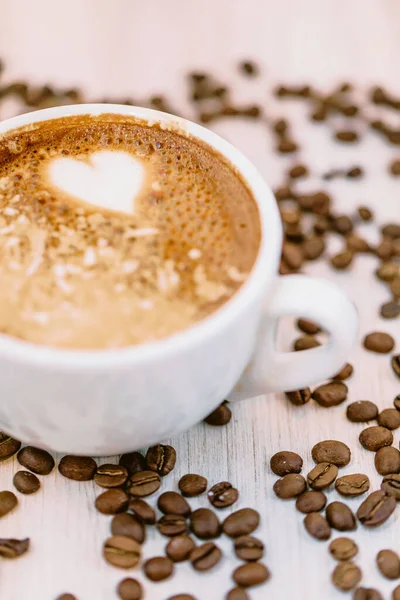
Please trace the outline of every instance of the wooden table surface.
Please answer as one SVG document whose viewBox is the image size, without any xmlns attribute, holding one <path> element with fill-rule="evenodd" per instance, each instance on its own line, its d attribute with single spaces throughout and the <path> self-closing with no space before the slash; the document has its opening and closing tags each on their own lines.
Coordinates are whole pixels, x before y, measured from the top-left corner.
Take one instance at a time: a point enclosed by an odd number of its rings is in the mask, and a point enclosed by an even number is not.
<svg viewBox="0 0 400 600">
<path fill-rule="evenodd" d="M 367 87 L 374 83 L 386 84 L 399 95 L 400 3 L 396 0 L 350 0 L 344 4 L 333 0 L 246 0 L 171 0 L 167 2 L 74 0 L 68 2 L 1 0 L 0 53 L 7 65 L 5 80 L 25 79 L 40 84 L 49 82 L 62 86 L 81 86 L 90 98 L 132 96 L 138 102 L 152 93 L 165 93 L 177 110 L 190 117 L 185 75 L 189 69 L 208 70 L 235 88 L 235 99 L 261 103 L 269 117 L 289 116 L 301 150 L 296 158 L 276 157 L 266 126 L 232 119 L 216 125 L 215 130 L 238 146 L 254 161 L 271 185 L 278 185 L 286 168 L 298 159 L 312 166 L 313 177 L 301 186 L 314 191 L 322 184 L 318 176 L 329 168 L 360 164 L 367 172 L 361 182 L 337 180 L 323 185 L 332 193 L 337 210 L 351 213 L 361 204 L 372 207 L 380 224 L 399 218 L 399 182 L 387 175 L 387 164 L 397 153 L 371 133 L 360 143 L 347 148 L 333 142 L 330 127 L 311 125 L 302 102 L 275 102 L 270 91 L 278 83 L 312 83 L 328 91 L 339 81 L 350 80 L 356 82 L 360 101 L 365 101 Z M 352 447 L 352 460 L 343 473 L 360 472 L 370 475 L 372 489 L 377 489 L 381 481 L 373 466 L 373 455 L 361 449 L 357 438 L 362 427 L 346 422 L 344 405 L 327 410 L 312 403 L 296 410 L 282 395 L 271 395 L 234 405 L 232 422 L 225 428 L 212 428 L 201 424 L 171 441 L 178 453 L 177 469 L 163 483 L 163 489 L 174 489 L 180 476 L 188 471 L 202 473 L 212 483 L 229 479 L 241 490 L 238 507 L 252 506 L 259 510 L 263 521 L 257 534 L 266 543 L 266 562 L 273 574 L 270 583 L 251 592 L 251 599 L 338 599 L 342 597 L 329 582 L 334 565 L 325 543 L 316 542 L 305 533 L 301 516 L 290 503 L 277 500 L 271 490 L 275 477 L 269 470 L 269 457 L 279 449 L 291 449 L 303 455 L 305 473 L 311 468 L 310 447 L 324 439 L 340 439 Z M 107 565 L 101 557 L 101 544 L 108 534 L 110 519 L 95 512 L 94 500 L 99 491 L 93 482 L 77 483 L 66 480 L 56 470 L 42 481 L 41 491 L 30 498 L 19 495 L 19 508 L 0 521 L 0 537 L 31 537 L 31 551 L 18 560 L 0 563 L 0 599 L 5 600 L 54 600 L 60 592 L 70 591 L 80 600 L 113 600 L 117 582 L 127 574 Z M 329 277 L 349 293 L 358 306 L 361 320 L 360 337 L 375 329 L 391 332 L 400 346 L 400 323 L 380 320 L 378 306 L 386 299 L 385 288 L 373 275 L 377 263 L 373 257 L 358 258 L 348 273 L 335 273 L 325 264 L 317 263 L 307 272 Z M 146 599 L 164 600 L 174 593 L 192 591 L 199 600 L 221 600 L 231 586 L 230 573 L 239 562 L 232 557 L 230 540 L 221 538 L 220 545 L 227 552 L 220 566 L 208 575 L 197 575 L 188 564 L 178 565 L 176 577 L 162 584 L 146 584 Z M 350 358 L 356 371 L 349 383 L 349 401 L 370 399 L 381 408 L 390 407 L 400 385 L 390 370 L 389 357 L 369 354 L 357 343 Z M 375 565 L 375 553 L 384 547 L 400 551 L 400 511 L 374 532 L 359 527 L 352 537 L 361 547 L 357 560 L 364 572 L 363 584 L 380 588 L 387 599 L 396 584 L 383 579 Z M 244 79 L 237 71 L 238 60 L 249 57 L 258 60 L 262 73 L 256 80 Z M 11 459 L 0 465 L 0 489 L 12 489 L 12 477 L 19 464 Z M 143 550 L 146 557 L 162 552 L 165 540 L 151 534 Z M 280 330 L 281 347 L 289 348 L 296 332 L 289 321 Z M 378 239 L 374 227 L 362 228 L 371 241 Z M 365 108 L 367 116 L 379 115 L 381 111 Z M 193 506 L 208 505 L 205 498 L 193 501 Z M 2 119 L 15 109 L 5 105 Z M 338 240 L 332 240 L 331 253 L 338 247 Z M 399 124 L 399 114 L 389 117 Z M 337 499 L 336 492 L 330 492 L 329 499 Z M 355 509 L 360 501 L 348 501 Z M 395 446 L 399 441 L 399 433 L 395 431 Z"/>
</svg>

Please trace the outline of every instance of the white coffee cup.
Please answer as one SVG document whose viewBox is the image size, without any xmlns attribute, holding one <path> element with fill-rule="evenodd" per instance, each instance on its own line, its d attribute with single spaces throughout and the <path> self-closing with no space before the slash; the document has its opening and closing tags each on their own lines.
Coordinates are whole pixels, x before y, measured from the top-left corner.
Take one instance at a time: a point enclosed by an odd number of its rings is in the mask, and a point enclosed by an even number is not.
<svg viewBox="0 0 400 600">
<path fill-rule="evenodd" d="M 226 157 L 245 178 L 258 204 L 262 230 L 262 240 L 256 264 L 244 285 L 230 300 L 209 317 L 184 331 L 158 341 L 116 350 L 80 351 L 61 350 L 32 344 L 0 334 L 0 429 L 27 443 L 66 453 L 97 455 L 115 454 L 152 444 L 188 428 L 206 416 L 227 396 L 230 400 L 250 397 L 273 391 L 293 390 L 319 382 L 336 373 L 345 363 L 357 331 L 357 314 L 354 306 L 340 289 L 328 281 L 301 275 L 277 276 L 282 240 L 282 227 L 276 202 L 270 189 L 250 161 L 234 147 L 214 133 L 194 123 L 158 111 L 128 106 L 88 104 L 47 109 L 9 119 L 0 123 L 0 134 L 21 126 L 71 115 L 112 113 L 130 115 L 186 132 L 208 144 Z M 306 351 L 282 353 L 275 350 L 275 335 L 279 318 L 285 315 L 304 317 L 319 323 L 330 336 L 327 345 Z"/>
</svg>

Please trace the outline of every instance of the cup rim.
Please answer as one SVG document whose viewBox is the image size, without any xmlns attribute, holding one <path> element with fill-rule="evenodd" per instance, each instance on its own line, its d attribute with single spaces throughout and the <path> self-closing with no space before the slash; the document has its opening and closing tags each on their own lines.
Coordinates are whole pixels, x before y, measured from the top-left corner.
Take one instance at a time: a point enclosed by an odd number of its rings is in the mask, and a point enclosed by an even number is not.
<svg viewBox="0 0 400 600">
<path fill-rule="evenodd" d="M 209 316 L 181 331 L 164 338 L 131 346 L 113 349 L 75 350 L 43 346 L 0 333 L 0 354 L 20 361 L 60 368 L 94 369 L 107 367 L 136 364 L 143 361 L 167 358 L 183 350 L 187 350 L 201 344 L 204 339 L 211 337 L 219 330 L 224 330 L 255 299 L 266 292 L 267 283 L 276 275 L 279 262 L 282 237 L 282 227 L 277 204 L 271 189 L 251 162 L 244 154 L 217 134 L 206 128 L 189 120 L 156 110 L 127 105 L 89 103 L 50 108 L 27 113 L 0 122 L 0 135 L 15 129 L 32 124 L 68 116 L 114 114 L 131 116 L 145 120 L 150 124 L 161 124 L 187 133 L 209 145 L 223 155 L 243 176 L 256 201 L 259 213 L 261 228 L 261 241 L 257 258 L 247 279 L 238 291 L 225 303 Z"/>
</svg>

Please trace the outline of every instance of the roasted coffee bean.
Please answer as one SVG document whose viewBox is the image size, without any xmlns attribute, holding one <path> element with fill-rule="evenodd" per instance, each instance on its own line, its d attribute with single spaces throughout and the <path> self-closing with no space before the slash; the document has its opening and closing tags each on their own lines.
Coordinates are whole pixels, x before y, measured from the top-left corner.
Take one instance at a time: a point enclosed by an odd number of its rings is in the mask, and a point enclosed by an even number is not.
<svg viewBox="0 0 400 600">
<path fill-rule="evenodd" d="M 353 143 L 358 141 L 359 139 L 357 132 L 350 130 L 342 130 L 336 132 L 335 135 L 336 140 L 347 143 Z"/>
<path fill-rule="evenodd" d="M 391 364 L 393 371 L 398 378 L 400 378 L 400 355 L 396 355 L 391 357 Z"/>
<path fill-rule="evenodd" d="M 298 319 L 296 324 L 298 328 L 306 334 L 313 335 L 317 334 L 321 332 L 321 328 L 317 324 L 312 321 L 305 319 Z"/>
<path fill-rule="evenodd" d="M 392 596 L 392 600 L 400 600 L 400 585 L 393 590 Z"/>
<path fill-rule="evenodd" d="M 339 589 L 343 591 L 348 591 L 355 588 L 358 584 L 362 577 L 362 573 L 360 569 L 357 565 L 350 561 L 340 562 L 335 568 L 332 574 L 332 581 L 335 586 Z"/>
<path fill-rule="evenodd" d="M 397 318 L 400 314 L 400 305 L 398 302 L 394 301 L 390 301 L 386 303 L 385 303 L 381 306 L 380 313 L 381 316 L 386 319 L 393 319 Z"/>
<path fill-rule="evenodd" d="M 154 525 L 156 521 L 156 514 L 153 508 L 145 501 L 139 498 L 132 498 L 129 503 L 129 509 L 142 521 L 146 524 L 150 525 Z"/>
<path fill-rule="evenodd" d="M 137 497 L 145 497 L 150 495 L 156 492 L 160 488 L 161 484 L 160 476 L 155 472 L 151 470 L 146 471 L 141 471 L 136 473 L 132 475 L 128 483 L 128 490 L 131 495 Z"/>
<path fill-rule="evenodd" d="M 305 514 L 313 512 L 317 512 L 321 510 L 325 507 L 327 499 L 324 493 L 320 491 L 311 490 L 305 492 L 297 497 L 296 504 L 296 509 Z"/>
<path fill-rule="evenodd" d="M 125 511 L 128 507 L 129 501 L 129 497 L 125 491 L 116 487 L 115 489 L 110 489 L 104 492 L 97 497 L 95 501 L 95 505 L 97 510 L 103 514 L 112 515 Z"/>
<path fill-rule="evenodd" d="M 224 508 L 230 506 L 237 501 L 239 494 L 238 490 L 232 486 L 229 482 L 221 482 L 216 484 L 209 490 L 208 494 L 208 498 L 211 504 L 216 508 Z"/>
<path fill-rule="evenodd" d="M 303 461 L 301 457 L 297 454 L 293 452 L 289 451 L 279 451 L 271 457 L 270 464 L 271 469 L 274 474 L 281 477 L 287 474 L 292 473 L 300 473 L 303 465 Z"/>
<path fill-rule="evenodd" d="M 256 64 L 254 62 L 250 61 L 245 61 L 240 64 L 240 68 L 241 70 L 244 74 L 254 76 L 258 74 L 258 68 Z"/>
<path fill-rule="evenodd" d="M 58 466 L 58 470 L 63 476 L 76 481 L 87 481 L 93 479 L 95 473 L 97 468 L 96 462 L 91 457 L 83 457 L 70 455 L 66 455 L 61 460 Z"/>
<path fill-rule="evenodd" d="M 223 532 L 231 538 L 236 538 L 241 536 L 250 534 L 258 527 L 260 519 L 259 513 L 253 509 L 249 508 L 245 508 L 237 511 L 226 517 L 222 525 Z"/>
<path fill-rule="evenodd" d="M 234 581 L 237 585 L 245 588 L 250 587 L 261 584 L 265 582 L 269 579 L 270 575 L 269 571 L 266 566 L 261 563 L 255 562 L 247 563 L 236 568 L 232 575 Z"/>
<path fill-rule="evenodd" d="M 283 138 L 279 142 L 277 147 L 277 151 L 283 154 L 288 154 L 296 152 L 298 148 L 297 144 L 293 141 L 292 140 Z"/>
<path fill-rule="evenodd" d="M 366 400 L 361 400 L 348 405 L 346 413 L 347 418 L 352 422 L 367 422 L 373 420 L 377 418 L 379 413 L 378 407 L 373 403 Z"/>
<path fill-rule="evenodd" d="M 289 175 L 292 179 L 296 179 L 300 178 L 305 177 L 308 175 L 308 170 L 306 166 L 301 164 L 300 164 L 293 166 L 289 171 Z"/>
<path fill-rule="evenodd" d="M 25 471 L 19 471 L 14 475 L 13 482 L 16 489 L 21 493 L 26 494 L 30 494 L 34 493 L 39 490 L 40 486 L 40 482 L 37 476 L 31 472 Z"/>
<path fill-rule="evenodd" d="M 345 504 L 341 502 L 336 501 L 327 505 L 326 510 L 326 518 L 331 527 L 339 531 L 350 531 L 356 529 L 356 520 L 354 515 L 349 507 Z"/>
<path fill-rule="evenodd" d="M 172 561 L 167 557 L 160 556 L 158 557 L 154 557 L 149 559 L 144 563 L 143 568 L 145 574 L 148 579 L 155 582 L 162 581 L 170 577 L 173 573 L 174 569 L 174 565 Z"/>
<path fill-rule="evenodd" d="M 351 233 L 346 236 L 346 241 L 347 249 L 352 252 L 357 253 L 367 253 L 371 251 L 370 244 L 363 238 L 354 233 Z"/>
<path fill-rule="evenodd" d="M 282 258 L 290 268 L 294 270 L 298 270 L 302 266 L 303 260 L 303 255 L 301 249 L 295 244 L 287 242 L 284 242 L 282 249 Z"/>
<path fill-rule="evenodd" d="M 132 452 L 121 455 L 119 460 L 119 464 L 123 466 L 127 469 L 129 475 L 132 475 L 136 473 L 147 469 L 146 460 L 144 456 L 138 452 Z"/>
<path fill-rule="evenodd" d="M 383 600 L 383 596 L 376 589 L 370 588 L 358 587 L 354 592 L 353 596 L 353 600 Z"/>
<path fill-rule="evenodd" d="M 352 376 L 354 369 L 352 365 L 348 363 L 346 363 L 342 368 L 333 378 L 335 380 L 342 381 L 346 380 Z"/>
<path fill-rule="evenodd" d="M 377 526 L 385 522 L 392 514 L 396 506 L 396 499 L 392 496 L 387 495 L 383 490 L 372 492 L 360 506 L 357 512 L 357 516 L 361 523 L 366 526 L 371 527 Z"/>
<path fill-rule="evenodd" d="M 101 487 L 106 488 L 112 488 L 122 486 L 126 481 L 128 477 L 128 473 L 127 469 L 123 465 L 107 464 L 103 464 L 97 468 L 94 478 L 95 482 Z"/>
<path fill-rule="evenodd" d="M 142 586 L 138 580 L 131 578 L 126 578 L 119 583 L 117 589 L 117 594 L 121 600 L 142 600 L 143 596 L 143 590 Z"/>
<path fill-rule="evenodd" d="M 282 135 L 286 133 L 288 129 L 288 122 L 284 119 L 278 119 L 273 125 L 274 132 L 280 135 Z"/>
<path fill-rule="evenodd" d="M 175 492 L 171 491 L 167 491 L 160 495 L 158 499 L 157 505 L 160 511 L 166 514 L 171 514 L 178 515 L 187 516 L 191 513 L 191 508 L 188 503 L 183 496 Z"/>
<path fill-rule="evenodd" d="M 398 449 L 390 446 L 391 447 L 384 447 L 378 450 L 375 456 L 374 463 L 375 461 L 375 467 L 377 471 L 380 475 L 386 475 L 391 474 L 400 473 L 400 453 Z"/>
<path fill-rule="evenodd" d="M 352 539 L 345 537 L 335 538 L 329 545 L 329 550 L 331 554 L 336 560 L 341 561 L 346 561 L 354 557 L 358 552 L 358 547 Z"/>
<path fill-rule="evenodd" d="M 393 473 L 395 474 L 389 474 L 385 476 L 382 481 L 381 488 L 386 494 L 395 498 L 395 500 L 400 501 L 400 474 Z"/>
<path fill-rule="evenodd" d="M 250 598 L 244 588 L 240 587 L 235 587 L 229 591 L 225 597 L 225 600 L 250 600 Z"/>
<path fill-rule="evenodd" d="M 381 231 L 383 235 L 391 238 L 396 239 L 400 237 L 400 224 L 396 223 L 391 223 L 386 225 L 381 228 Z"/>
<path fill-rule="evenodd" d="M 339 270 L 343 270 L 348 268 L 351 264 L 353 260 L 353 254 L 350 250 L 346 250 L 331 257 L 330 261 L 333 267 Z"/>
<path fill-rule="evenodd" d="M 222 557 L 222 552 L 215 543 L 211 542 L 207 542 L 193 549 L 190 555 L 190 561 L 194 569 L 198 571 L 206 571 L 215 566 L 219 562 Z"/>
<path fill-rule="evenodd" d="M 376 274 L 379 279 L 383 281 L 391 281 L 398 275 L 400 271 L 399 266 L 396 262 L 392 261 L 386 261 L 381 264 L 376 271 Z"/>
<path fill-rule="evenodd" d="M 342 442 L 335 440 L 325 440 L 316 444 L 312 449 L 312 457 L 315 463 L 330 463 L 339 467 L 345 466 L 350 462 L 351 456 L 350 448 Z"/>
<path fill-rule="evenodd" d="M 364 347 L 368 350 L 378 353 L 389 353 L 394 347 L 394 339 L 388 334 L 384 332 L 375 332 L 367 335 L 364 339 Z"/>
<path fill-rule="evenodd" d="M 216 515 L 212 510 L 204 508 L 200 508 L 191 513 L 190 518 L 190 526 L 191 530 L 199 539 L 206 540 L 219 537 L 221 530 L 221 525 Z"/>
<path fill-rule="evenodd" d="M 45 450 L 44 450 L 30 446 L 26 446 L 20 450 L 17 456 L 18 462 L 23 466 L 36 474 L 45 475 L 49 474 L 54 467 L 55 463 L 53 457 Z"/>
<path fill-rule="evenodd" d="M 389 168 L 390 173 L 395 176 L 400 176 L 400 160 L 396 159 L 397 160 L 392 161 Z"/>
<path fill-rule="evenodd" d="M 103 543 L 103 555 L 106 561 L 112 565 L 121 568 L 134 568 L 138 563 L 141 556 L 141 548 L 137 541 L 130 537 L 117 535 L 110 537 Z"/>
<path fill-rule="evenodd" d="M 306 404 L 311 398 L 311 392 L 310 388 L 306 388 L 294 391 L 286 392 L 286 396 L 292 404 L 298 406 Z"/>
<path fill-rule="evenodd" d="M 390 284 L 390 289 L 392 293 L 396 298 L 400 298 L 400 277 L 396 277 Z"/>
<path fill-rule="evenodd" d="M 187 535 L 179 535 L 172 538 L 168 543 L 166 547 L 166 554 L 172 561 L 176 562 L 180 562 L 184 561 L 188 559 L 192 550 L 196 547 L 195 543 L 192 538 Z"/>
<path fill-rule="evenodd" d="M 304 525 L 307 531 L 310 535 L 316 539 L 321 540 L 326 540 L 330 538 L 331 532 L 331 528 L 328 522 L 324 516 L 317 512 L 307 514 L 304 520 Z"/>
<path fill-rule="evenodd" d="M 400 411 L 400 394 L 396 396 L 393 401 L 393 404 L 396 409 Z"/>
<path fill-rule="evenodd" d="M 77 599 L 74 595 L 67 593 L 65 594 L 61 594 L 63 595 L 58 596 L 56 600 L 77 600 Z"/>
<path fill-rule="evenodd" d="M 0 431 L 0 462 L 9 458 L 15 454 L 19 450 L 21 446 L 21 442 L 9 436 L 5 433 Z"/>
<path fill-rule="evenodd" d="M 30 539 L 26 538 L 21 540 L 8 538 L 0 538 L 0 557 L 10 559 L 16 558 L 22 555 L 29 549 Z"/>
<path fill-rule="evenodd" d="M 184 594 L 179 594 L 172 596 L 171 596 L 166 600 L 196 600 L 196 598 L 190 594 L 188 594 L 182 593 Z"/>
<path fill-rule="evenodd" d="M 308 474 L 307 479 L 308 485 L 315 490 L 322 490 L 328 488 L 335 480 L 338 474 L 338 470 L 337 466 L 327 462 L 318 463 Z"/>
<path fill-rule="evenodd" d="M 127 513 L 121 513 L 115 515 L 111 522 L 111 533 L 115 536 L 127 536 L 132 538 L 140 544 L 142 544 L 145 540 L 146 535 L 145 531 L 145 527 L 142 521 L 138 518 Z"/>
<path fill-rule="evenodd" d="M 264 546 L 262 541 L 252 536 L 241 536 L 235 539 L 234 546 L 235 553 L 238 558 L 245 561 L 258 561 L 263 556 L 264 552 Z"/>
<path fill-rule="evenodd" d="M 231 411 L 226 400 L 224 402 L 205 418 L 204 420 L 208 425 L 217 426 L 222 426 L 226 425 L 230 422 L 232 415 Z"/>
<path fill-rule="evenodd" d="M 340 404 L 345 401 L 347 397 L 348 389 L 346 385 L 341 382 L 336 381 L 320 386 L 313 391 L 312 396 L 317 402 L 320 406 L 327 407 L 336 406 Z"/>
<path fill-rule="evenodd" d="M 276 481 L 273 487 L 274 492 L 279 498 L 284 499 L 289 499 L 294 498 L 298 496 L 303 493 L 306 489 L 307 485 L 306 481 L 302 475 L 296 474 L 292 474 L 287 475 Z"/>
<path fill-rule="evenodd" d="M 187 474 L 182 477 L 179 481 L 178 485 L 179 489 L 183 496 L 188 497 L 194 497 L 200 495 L 206 491 L 208 483 L 206 478 L 196 474 Z"/>
<path fill-rule="evenodd" d="M 400 413 L 394 408 L 387 408 L 380 412 L 378 417 L 378 421 L 379 425 L 388 429 L 391 430 L 397 429 L 400 425 Z"/>
<path fill-rule="evenodd" d="M 381 448 L 385 446 L 390 446 L 393 442 L 393 436 L 392 432 L 384 427 L 378 426 L 372 426 L 365 429 L 361 432 L 359 436 L 359 440 L 362 446 L 367 450 L 373 451 L 375 452 Z"/>
<path fill-rule="evenodd" d="M 338 493 L 343 496 L 349 497 L 353 497 L 358 496 L 364 493 L 369 490 L 370 484 L 369 478 L 365 475 L 356 473 L 343 476 L 337 479 L 335 483 L 335 488 Z"/>
<path fill-rule="evenodd" d="M 346 172 L 346 177 L 351 178 L 358 178 L 362 177 L 364 173 L 362 168 L 357 166 L 355 167 L 353 167 Z"/>
<path fill-rule="evenodd" d="M 296 351 L 301 351 L 317 347 L 321 345 L 313 336 L 307 335 L 305 335 L 301 337 L 297 339 L 296 339 L 293 345 L 293 349 Z"/>
<path fill-rule="evenodd" d="M 302 246 L 304 257 L 309 261 L 318 259 L 322 255 L 325 250 L 325 242 L 322 237 L 316 236 L 312 236 L 305 240 Z"/>
<path fill-rule="evenodd" d="M 378 568 L 381 574 L 385 577 L 389 579 L 396 579 L 400 577 L 400 560 L 398 555 L 394 551 L 390 550 L 382 550 L 378 552 L 376 559 Z"/>
<path fill-rule="evenodd" d="M 0 518 L 6 515 L 16 507 L 18 502 L 17 498 L 13 492 L 9 491 L 0 491 Z"/>
<path fill-rule="evenodd" d="M 371 221 L 373 218 L 373 214 L 371 210 L 368 207 L 362 206 L 358 208 L 358 214 L 361 220 L 365 222 Z"/>
<path fill-rule="evenodd" d="M 148 469 L 157 473 L 162 477 L 167 475 L 174 469 L 176 461 L 176 452 L 174 448 L 168 445 L 159 444 L 149 448 L 146 454 L 146 461 Z"/>
<path fill-rule="evenodd" d="M 157 523 L 157 528 L 160 534 L 169 537 L 185 534 L 188 530 L 188 526 L 185 517 L 181 515 L 165 514 Z"/>
</svg>

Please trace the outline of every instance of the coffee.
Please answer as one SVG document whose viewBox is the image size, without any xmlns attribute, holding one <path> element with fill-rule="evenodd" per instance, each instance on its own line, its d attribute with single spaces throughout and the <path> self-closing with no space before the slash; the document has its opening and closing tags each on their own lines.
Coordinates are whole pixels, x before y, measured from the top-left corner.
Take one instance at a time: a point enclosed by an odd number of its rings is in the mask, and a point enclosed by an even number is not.
<svg viewBox="0 0 400 600">
<path fill-rule="evenodd" d="M 225 159 L 205 144 L 180 131 L 166 129 L 129 116 L 106 115 L 71 116 L 39 123 L 7 133 L 0 140 L 0 237 L 2 290 L 0 294 L 0 332 L 38 344 L 70 349 L 95 349 L 123 347 L 162 338 L 189 327 L 217 310 L 240 288 L 254 265 L 260 243 L 260 221 L 255 200 L 241 177 Z"/>
</svg>

